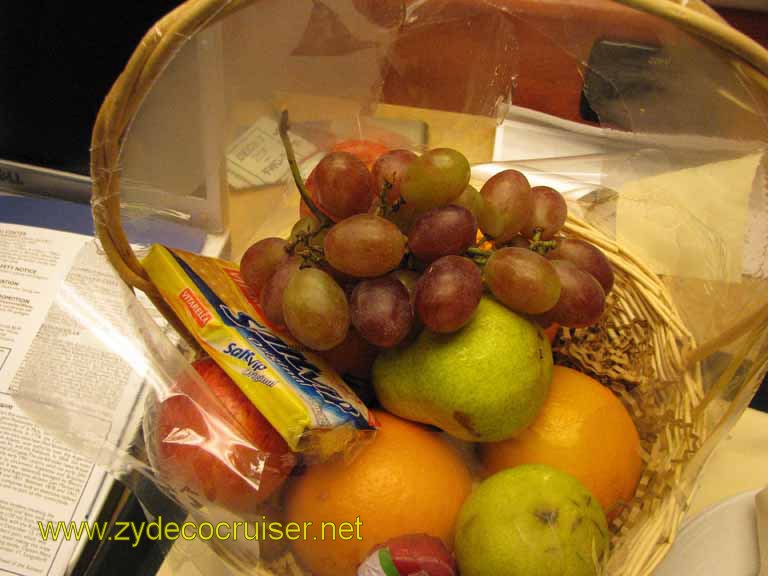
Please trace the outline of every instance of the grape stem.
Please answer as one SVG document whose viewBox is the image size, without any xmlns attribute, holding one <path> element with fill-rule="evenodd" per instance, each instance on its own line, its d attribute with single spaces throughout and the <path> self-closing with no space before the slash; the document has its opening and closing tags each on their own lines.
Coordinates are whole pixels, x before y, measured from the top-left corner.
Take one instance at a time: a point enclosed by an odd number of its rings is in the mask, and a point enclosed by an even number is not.
<svg viewBox="0 0 768 576">
<path fill-rule="evenodd" d="M 321 248 L 307 246 L 295 251 L 295 255 L 302 257 L 302 263 L 299 267 L 302 268 L 320 264 L 324 262 L 324 254 Z"/>
<path fill-rule="evenodd" d="M 387 196 L 389 192 L 393 186 L 389 180 L 385 179 L 382 187 L 379 194 L 379 198 L 378 215 L 385 218 L 389 215 L 389 207 L 387 203 Z"/>
<path fill-rule="evenodd" d="M 474 247 L 467 248 L 467 253 L 472 256 L 490 257 L 494 251 L 492 250 L 486 250 Z"/>
<path fill-rule="evenodd" d="M 545 255 L 548 251 L 556 247 L 556 241 L 552 240 L 541 240 L 542 229 L 537 228 L 532 239 L 530 240 L 529 244 L 529 248 L 533 251 L 541 255 Z"/>
<path fill-rule="evenodd" d="M 307 248 L 311 248 L 317 250 L 322 250 L 318 248 L 310 246 L 311 241 L 322 231 L 322 227 L 317 230 L 313 231 L 301 232 L 296 235 L 296 238 L 285 246 L 285 250 L 290 254 L 298 253 L 297 249 L 302 247 Z"/>
<path fill-rule="evenodd" d="M 405 204 L 405 200 L 401 197 L 390 205 L 387 202 L 387 196 L 389 192 L 393 187 L 392 182 L 386 179 L 379 194 L 379 204 L 377 210 L 377 215 L 386 218 L 399 211 L 400 208 Z"/>
<path fill-rule="evenodd" d="M 479 266 L 482 267 L 486 264 L 488 259 L 495 252 L 492 250 L 486 250 L 474 247 L 467 248 L 466 254 L 469 258 Z"/>
<path fill-rule="evenodd" d="M 329 226 L 333 223 L 330 220 L 315 204 L 306 188 L 300 173 L 293 148 L 288 135 L 289 125 L 289 118 L 287 110 L 282 110 L 279 126 L 279 133 L 284 147 L 291 172 L 294 180 L 302 199 L 310 210 L 318 220 L 321 228 Z"/>
</svg>

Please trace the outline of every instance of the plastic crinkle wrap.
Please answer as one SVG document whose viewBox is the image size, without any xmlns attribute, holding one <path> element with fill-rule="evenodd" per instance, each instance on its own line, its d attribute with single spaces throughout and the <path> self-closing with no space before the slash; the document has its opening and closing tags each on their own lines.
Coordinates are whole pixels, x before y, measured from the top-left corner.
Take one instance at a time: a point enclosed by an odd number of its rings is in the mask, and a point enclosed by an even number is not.
<svg viewBox="0 0 768 576">
<path fill-rule="evenodd" d="M 388 150 L 458 149 L 467 157 L 476 189 L 504 169 L 519 170 L 533 186 L 552 186 L 566 198 L 569 214 L 561 234 L 589 242 L 604 252 L 616 276 L 600 322 L 587 328 L 562 328 L 552 346 L 554 364 L 574 367 L 607 385 L 626 407 L 638 432 L 642 468 L 634 497 L 609 511 L 605 549 L 580 560 L 583 572 L 635 576 L 650 573 L 671 546 L 705 460 L 749 403 L 765 374 L 768 357 L 768 204 L 765 152 L 768 135 L 768 55 L 725 25 L 701 2 L 509 0 L 191 0 L 150 29 L 104 104 L 92 135 L 93 211 L 99 244 L 89 245 L 88 262 L 115 286 L 110 300 L 69 277 L 49 313 L 95 350 L 104 350 L 120 375 L 113 401 L 95 408 L 72 390 L 31 379 L 18 383 L 13 392 L 20 405 L 42 425 L 131 485 L 150 515 L 266 531 L 259 537 L 223 538 L 171 542 L 171 566 L 182 572 L 190 561 L 206 574 L 221 560 L 232 570 L 265 575 L 334 574 L 390 574 L 455 574 L 453 533 L 459 506 L 482 477 L 476 443 L 393 417 L 378 403 L 371 381 L 371 365 L 378 350 L 361 341 L 338 352 L 312 352 L 270 316 L 262 298 L 242 278 L 237 264 L 250 244 L 267 237 L 288 238 L 295 222 L 306 213 L 291 168 L 305 181 L 328 152 L 349 152 L 369 167 Z M 324 542 L 297 521 L 307 517 L 333 524 L 335 540 Z M 294 165 L 290 167 L 280 127 L 287 110 Z M 304 265 L 317 262 L 320 248 L 306 240 Z M 538 522 L 556 527 L 558 512 L 537 510 Z M 465 355 L 457 354 L 450 370 L 474 372 Z M 338 275 L 342 299 L 354 298 L 348 276 Z M 467 415 L 456 411 L 451 418 L 479 436 Z M 393 221 L 406 230 L 407 205 Z M 305 328 L 312 336 L 330 328 L 317 324 Z M 412 564 L 421 551 L 432 560 L 425 565 Z M 346 504 L 375 500 L 370 510 Z"/>
</svg>

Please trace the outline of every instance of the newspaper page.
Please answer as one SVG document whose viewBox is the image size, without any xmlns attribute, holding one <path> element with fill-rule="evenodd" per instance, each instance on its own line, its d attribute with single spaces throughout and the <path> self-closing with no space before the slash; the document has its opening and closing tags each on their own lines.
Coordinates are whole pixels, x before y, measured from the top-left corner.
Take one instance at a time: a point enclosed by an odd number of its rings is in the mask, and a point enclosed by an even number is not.
<svg viewBox="0 0 768 576">
<path fill-rule="evenodd" d="M 140 376 L 85 325 L 89 322 L 109 326 L 110 319 L 125 310 L 118 280 L 91 237 L 0 222 L 0 438 L 0 575 L 34 576 L 67 574 L 73 567 L 79 550 L 86 542 L 43 540 L 38 522 L 75 522 L 94 519 L 112 481 L 103 468 L 96 466 L 40 427 L 22 411 L 12 392 L 47 389 L 46 400 L 51 398 L 54 409 L 59 394 L 62 402 L 77 403 L 87 422 L 103 422 L 103 433 L 113 441 L 125 431 L 111 429 L 115 411 L 130 412 L 141 388 Z"/>
</svg>

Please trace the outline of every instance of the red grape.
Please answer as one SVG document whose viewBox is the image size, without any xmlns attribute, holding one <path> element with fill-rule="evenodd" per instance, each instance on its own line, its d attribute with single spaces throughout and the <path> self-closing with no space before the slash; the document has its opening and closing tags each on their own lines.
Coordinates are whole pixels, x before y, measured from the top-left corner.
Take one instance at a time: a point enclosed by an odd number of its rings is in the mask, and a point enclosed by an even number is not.
<svg viewBox="0 0 768 576">
<path fill-rule="evenodd" d="M 521 172 L 514 170 L 505 170 L 495 175 L 485 183 L 480 192 L 484 202 L 479 218 L 480 227 L 484 233 L 498 242 L 504 242 L 510 239 L 520 232 L 526 226 L 530 219 L 533 206 L 533 196 L 527 179 Z"/>
<path fill-rule="evenodd" d="M 601 285 L 606 295 L 611 291 L 614 283 L 614 272 L 612 266 L 603 252 L 598 248 L 590 243 L 580 239 L 572 238 L 558 238 L 556 247 L 547 253 L 547 258 L 552 259 L 567 260 L 580 269 L 594 276 Z"/>
<path fill-rule="evenodd" d="M 410 336 L 417 336 L 421 331 L 423 327 L 415 311 L 415 301 L 416 287 L 421 275 L 417 272 L 413 270 L 401 268 L 392 272 L 391 276 L 395 278 L 404 285 L 408 292 L 413 318 L 411 332 Z"/>
<path fill-rule="evenodd" d="M 426 152 L 409 166 L 402 179 L 401 186 L 401 194 L 407 203 L 412 205 L 417 211 L 424 211 L 431 208 L 445 205 L 461 195 L 469 182 L 470 174 L 470 168 L 468 160 L 458 151 L 447 148 L 438 148 Z"/>
<path fill-rule="evenodd" d="M 501 249 L 493 253 L 486 263 L 483 274 L 486 282 L 494 295 L 506 306 L 514 311 L 529 314 L 540 314 L 554 307 L 559 300 L 561 288 L 560 281 L 554 266 L 544 257 L 528 249 L 512 247 Z"/>
<path fill-rule="evenodd" d="M 409 333 L 412 325 L 412 312 L 408 290 L 399 280 L 391 276 L 384 276 L 379 278 L 361 281 L 355 288 L 350 299 L 350 307 L 351 321 L 359 333 L 367 340 L 378 347 L 387 348 L 394 346 L 401 342 Z"/>
<path fill-rule="evenodd" d="M 412 253 L 422 262 L 429 263 L 443 256 L 461 254 L 476 242 L 477 234 L 477 221 L 473 214 L 465 208 L 453 205 L 431 209 L 419 217 L 410 228 L 408 236 L 408 243 Z"/>
<path fill-rule="evenodd" d="M 305 187 L 310 197 L 316 206 L 318 206 L 316 191 L 315 174 L 316 168 L 311 171 L 305 182 Z M 299 212 L 300 219 L 309 216 L 315 216 L 303 199 L 300 199 Z"/>
<path fill-rule="evenodd" d="M 240 273 L 243 281 L 258 295 L 268 280 L 274 273 L 277 268 L 290 257 L 286 250 L 287 242 L 280 238 L 271 237 L 260 240 L 247 249 L 240 260 Z"/>
<path fill-rule="evenodd" d="M 324 157 L 313 171 L 312 180 L 318 204 L 331 218 L 337 221 L 347 218 L 355 214 L 367 212 L 373 201 L 374 186 L 371 174 L 363 162 L 348 152 L 339 151 L 329 153 Z"/>
<path fill-rule="evenodd" d="M 443 333 L 454 332 L 469 322 L 482 296 L 483 288 L 480 271 L 471 260 L 459 256 L 451 255 L 440 258 L 430 265 L 417 283 L 415 299 L 415 307 L 419 318 L 425 326 L 434 332 Z"/>
<path fill-rule="evenodd" d="M 540 233 L 539 239 L 550 240 L 563 226 L 567 217 L 567 205 L 563 196 L 553 188 L 545 186 L 532 187 L 533 206 L 530 220 L 522 230 L 522 234 L 527 238 L 533 238 L 536 233 Z"/>
<path fill-rule="evenodd" d="M 329 264 L 339 271 L 358 278 L 375 277 L 383 275 L 398 267 L 405 252 L 405 238 L 395 224 L 383 218 L 370 214 L 358 214 L 342 221 L 333 226 L 325 237 L 324 246 L 325 256 Z"/>
<path fill-rule="evenodd" d="M 551 260 L 552 265 L 554 266 L 561 283 L 561 291 L 557 304 L 550 310 L 543 315 L 545 319 L 567 327 L 578 328 L 594 325 L 600 318 L 604 310 L 605 300 L 605 294 L 599 282 L 590 274 L 578 268 L 571 262 L 564 260 Z"/>
<path fill-rule="evenodd" d="M 267 320 L 276 327 L 281 328 L 285 326 L 282 307 L 284 290 L 294 273 L 298 271 L 301 263 L 301 258 L 297 256 L 292 256 L 278 267 L 274 273 L 266 283 L 260 295 L 260 306 Z"/>
<path fill-rule="evenodd" d="M 360 335 L 354 328 L 350 326 L 346 338 L 337 346 L 320 354 L 339 374 L 352 376 L 357 378 L 370 379 L 372 367 L 377 355 L 377 349 Z"/>
<path fill-rule="evenodd" d="M 396 212 L 391 213 L 387 218 L 394 223 L 399 229 L 405 233 L 409 231 L 414 221 L 424 211 L 419 211 L 409 204 L 402 204 Z"/>
<path fill-rule="evenodd" d="M 526 249 L 530 250 L 530 241 L 518 235 L 505 242 L 506 246 Z"/>
<path fill-rule="evenodd" d="M 373 165 L 372 172 L 374 183 L 376 196 L 378 197 L 387 182 L 392 185 L 386 197 L 387 203 L 391 205 L 400 198 L 401 194 L 400 188 L 403 177 L 408 168 L 418 157 L 415 153 L 402 149 L 397 149 L 386 153 L 380 156 Z"/>
<path fill-rule="evenodd" d="M 349 309 L 345 293 L 330 275 L 316 268 L 303 268 L 293 274 L 284 291 L 282 304 L 285 323 L 294 338 L 306 346 L 314 350 L 328 350 L 340 344 L 346 337 L 349 325 Z"/>
</svg>

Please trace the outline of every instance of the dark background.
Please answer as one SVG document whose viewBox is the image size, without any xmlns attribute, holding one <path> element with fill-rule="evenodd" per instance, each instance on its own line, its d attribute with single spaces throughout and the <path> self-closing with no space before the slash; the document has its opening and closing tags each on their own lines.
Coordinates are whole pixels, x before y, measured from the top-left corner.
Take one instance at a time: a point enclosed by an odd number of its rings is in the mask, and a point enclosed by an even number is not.
<svg viewBox="0 0 768 576">
<path fill-rule="evenodd" d="M 118 4 L 111 2 L 90 3 L 79 0 L 3 0 L 0 4 L 0 158 L 50 167 L 83 174 L 88 174 L 90 134 L 99 106 L 142 37 L 154 22 L 181 3 L 177 0 L 147 0 Z"/>
</svg>

